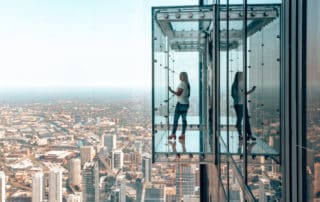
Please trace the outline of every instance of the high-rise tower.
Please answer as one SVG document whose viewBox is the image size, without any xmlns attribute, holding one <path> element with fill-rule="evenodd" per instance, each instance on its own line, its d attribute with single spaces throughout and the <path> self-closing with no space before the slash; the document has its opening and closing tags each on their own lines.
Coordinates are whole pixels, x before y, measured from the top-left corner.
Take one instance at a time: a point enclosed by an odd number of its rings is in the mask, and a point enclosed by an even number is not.
<svg viewBox="0 0 320 202">
<path fill-rule="evenodd" d="M 38 172 L 34 174 L 32 178 L 32 202 L 41 202 L 43 201 L 44 185 L 43 173 L 42 172 Z"/>
<path fill-rule="evenodd" d="M 5 185 L 6 187 L 5 182 L 5 173 L 2 171 L 0 171 L 0 202 L 5 202 Z"/>
<path fill-rule="evenodd" d="M 112 168 L 113 170 L 122 169 L 123 165 L 123 154 L 122 150 L 116 150 L 112 151 Z"/>
<path fill-rule="evenodd" d="M 80 159 L 71 159 L 69 163 L 69 176 L 70 184 L 74 186 L 81 186 L 81 163 Z"/>
<path fill-rule="evenodd" d="M 91 162 L 93 159 L 95 155 L 95 152 L 93 147 L 91 146 L 82 146 L 80 149 L 81 165 L 83 165 L 87 162 Z"/>
<path fill-rule="evenodd" d="M 144 181 L 148 183 L 149 182 L 151 182 L 151 177 L 152 171 L 151 173 L 152 165 L 151 158 L 149 154 L 144 154 L 142 158 L 142 172 L 144 177 Z"/>
<path fill-rule="evenodd" d="M 49 202 L 62 202 L 62 172 L 60 168 L 54 168 L 50 170 L 49 179 Z"/>
<path fill-rule="evenodd" d="M 83 195 L 83 201 L 90 202 L 99 202 L 99 170 L 98 163 L 96 162 L 88 162 L 86 163 L 85 164 L 82 173 L 82 179 L 83 187 L 82 185 Z"/>
<path fill-rule="evenodd" d="M 116 149 L 116 135 L 114 134 L 104 134 L 102 137 L 102 145 L 107 148 L 107 151 L 110 152 L 115 149 Z"/>
</svg>

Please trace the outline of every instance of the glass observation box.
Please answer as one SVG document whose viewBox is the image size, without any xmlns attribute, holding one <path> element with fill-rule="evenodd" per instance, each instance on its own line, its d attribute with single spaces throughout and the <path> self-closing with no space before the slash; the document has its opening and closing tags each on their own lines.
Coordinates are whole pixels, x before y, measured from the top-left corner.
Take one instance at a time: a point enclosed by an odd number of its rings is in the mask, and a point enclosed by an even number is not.
<svg viewBox="0 0 320 202">
<path fill-rule="evenodd" d="M 236 165 L 242 165 L 243 161 L 255 165 L 256 161 L 247 161 L 246 155 L 252 158 L 262 157 L 275 164 L 279 163 L 280 139 L 280 116 L 279 112 L 280 94 L 280 6 L 275 4 L 265 5 L 249 5 L 245 13 L 243 5 L 219 5 L 166 7 L 153 7 L 152 12 L 152 132 L 153 162 L 160 162 L 183 161 L 183 162 L 206 163 L 231 161 Z M 179 119 L 176 140 L 169 138 L 172 133 L 175 109 L 177 104 L 177 97 L 168 90 L 169 85 L 175 91 L 180 83 L 179 72 L 187 72 L 190 85 L 189 109 L 187 115 L 187 127 L 184 140 L 178 139 L 182 132 L 182 118 Z M 244 102 L 238 110 L 244 114 L 249 110 L 249 117 L 237 122 L 238 114 L 236 114 L 232 92 L 232 86 L 237 72 L 242 72 L 244 82 L 238 83 L 246 89 L 241 97 L 246 97 Z M 239 138 L 240 131 L 247 133 L 245 125 L 250 121 L 253 139 Z M 251 95 L 246 95 L 254 85 L 256 89 Z M 246 12 L 246 21 L 243 20 Z"/>
<path fill-rule="evenodd" d="M 213 6 L 206 7 L 165 7 L 153 8 L 152 16 L 153 36 L 153 93 L 152 97 L 153 117 L 153 161 L 173 161 L 175 160 L 192 162 L 207 161 L 212 161 L 212 148 L 211 139 L 208 130 L 208 116 L 203 110 L 207 97 L 205 94 L 207 93 L 206 84 L 205 71 L 207 63 L 206 53 L 208 48 L 208 42 L 213 26 Z M 174 90 L 176 90 L 180 82 L 179 76 L 180 72 L 187 72 L 190 85 L 189 109 L 187 115 L 187 127 L 184 140 L 178 138 L 182 132 L 182 121 L 180 116 L 176 135 L 177 137 L 176 141 L 168 138 L 172 131 L 174 114 L 177 101 L 177 97 L 168 90 L 169 85 Z"/>
</svg>

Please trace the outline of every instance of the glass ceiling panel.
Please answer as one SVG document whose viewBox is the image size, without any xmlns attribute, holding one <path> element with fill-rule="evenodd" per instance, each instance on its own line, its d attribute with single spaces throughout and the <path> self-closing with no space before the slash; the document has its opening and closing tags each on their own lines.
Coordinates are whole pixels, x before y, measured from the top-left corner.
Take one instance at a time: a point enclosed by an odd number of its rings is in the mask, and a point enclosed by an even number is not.
<svg viewBox="0 0 320 202">
<path fill-rule="evenodd" d="M 172 27 L 174 31 L 195 31 L 199 29 L 199 22 L 171 22 Z"/>
</svg>

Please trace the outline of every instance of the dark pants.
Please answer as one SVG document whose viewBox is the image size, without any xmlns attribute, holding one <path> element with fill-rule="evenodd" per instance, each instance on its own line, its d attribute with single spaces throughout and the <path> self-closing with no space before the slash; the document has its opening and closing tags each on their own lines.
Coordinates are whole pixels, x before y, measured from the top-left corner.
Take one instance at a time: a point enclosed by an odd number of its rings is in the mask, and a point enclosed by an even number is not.
<svg viewBox="0 0 320 202">
<path fill-rule="evenodd" d="M 183 104 L 177 103 L 175 110 L 174 117 L 174 121 L 173 125 L 172 134 L 176 134 L 176 132 L 178 125 L 178 121 L 181 114 L 182 120 L 182 134 L 186 134 L 185 133 L 187 125 L 187 121 L 186 116 L 187 118 L 187 113 L 189 106 L 189 104 Z"/>
<path fill-rule="evenodd" d="M 241 104 L 235 104 L 234 107 L 236 113 L 237 119 L 236 125 L 238 132 L 238 133 L 241 137 L 242 133 L 242 127 L 243 111 L 243 105 Z M 249 120 L 248 110 L 246 106 L 245 113 L 245 129 L 246 133 L 250 138 L 252 135 L 251 128 Z"/>
</svg>

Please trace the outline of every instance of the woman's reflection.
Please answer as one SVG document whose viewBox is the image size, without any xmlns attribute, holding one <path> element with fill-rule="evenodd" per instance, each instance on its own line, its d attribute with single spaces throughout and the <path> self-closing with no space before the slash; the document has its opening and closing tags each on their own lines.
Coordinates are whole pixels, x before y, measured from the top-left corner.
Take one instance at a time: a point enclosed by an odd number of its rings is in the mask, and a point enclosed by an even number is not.
<svg viewBox="0 0 320 202">
<path fill-rule="evenodd" d="M 246 106 L 244 101 L 246 96 L 251 93 L 256 89 L 256 86 L 253 86 L 251 90 L 247 91 L 244 89 L 243 76 L 243 72 L 236 72 L 236 73 L 233 84 L 232 83 L 231 95 L 234 101 L 234 108 L 236 113 L 237 119 L 236 125 L 238 132 L 240 142 L 243 138 L 242 133 L 242 127 L 243 111 L 246 111 L 245 112 L 245 136 L 246 140 L 250 139 L 254 141 L 256 140 L 256 138 L 252 136 L 251 128 L 249 118 L 248 112 L 248 108 L 245 106 L 245 110 L 243 110 L 244 105 Z"/>
</svg>

